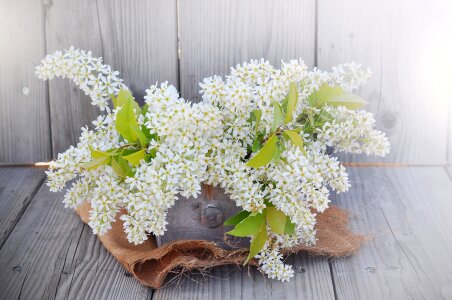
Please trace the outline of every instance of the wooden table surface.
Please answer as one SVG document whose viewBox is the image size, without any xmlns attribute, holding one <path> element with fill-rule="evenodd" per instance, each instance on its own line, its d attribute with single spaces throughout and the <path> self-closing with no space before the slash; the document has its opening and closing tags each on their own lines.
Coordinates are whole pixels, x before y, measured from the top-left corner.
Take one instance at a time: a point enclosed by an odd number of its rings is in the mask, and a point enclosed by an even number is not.
<svg viewBox="0 0 452 300">
<path fill-rule="evenodd" d="M 351 211 L 351 226 L 355 232 L 369 235 L 369 240 L 359 253 L 350 257 L 331 260 L 325 257 L 314 257 L 301 253 L 287 258 L 296 270 L 296 276 L 288 284 L 267 279 L 256 270 L 231 266 L 215 268 L 208 273 L 186 274 L 176 277 L 165 287 L 157 291 L 140 284 L 106 251 L 87 225 L 83 224 L 73 211 L 63 208 L 62 194 L 50 193 L 44 183 L 45 175 L 43 169 L 20 167 L 2 167 L 0 173 L 0 299 L 279 299 L 452 299 L 452 217 L 452 181 L 445 167 L 413 167 L 383 168 L 353 167 L 349 169 L 353 186 L 351 191 L 334 199 L 334 204 Z"/>
</svg>

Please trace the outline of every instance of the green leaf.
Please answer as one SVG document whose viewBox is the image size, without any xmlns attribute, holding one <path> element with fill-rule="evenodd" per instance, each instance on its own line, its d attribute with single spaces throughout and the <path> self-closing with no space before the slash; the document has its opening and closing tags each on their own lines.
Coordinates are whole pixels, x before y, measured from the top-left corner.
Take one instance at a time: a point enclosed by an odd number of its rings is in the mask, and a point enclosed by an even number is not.
<svg viewBox="0 0 452 300">
<path fill-rule="evenodd" d="M 137 114 L 140 114 L 142 111 L 139 105 L 134 99 L 133 95 L 131 93 L 128 89 L 121 89 L 118 94 L 118 95 L 113 102 L 114 103 L 114 107 L 116 108 L 123 105 L 127 102 L 131 103 L 133 109 L 135 109 Z M 113 99 L 115 97 L 112 97 L 112 101 Z"/>
<path fill-rule="evenodd" d="M 281 157 L 282 149 L 281 150 L 281 145 L 282 143 L 278 141 L 277 146 L 276 144 L 276 149 L 275 153 L 273 157 L 273 161 L 276 163 L 278 163 Z"/>
<path fill-rule="evenodd" d="M 247 264 L 249 260 L 256 256 L 263 248 L 264 247 L 267 240 L 267 229 L 265 224 L 263 224 L 260 229 L 258 233 L 251 239 L 250 250 L 249 254 L 244 264 Z"/>
<path fill-rule="evenodd" d="M 234 229 L 228 232 L 227 233 L 227 234 L 235 236 L 242 237 L 249 236 L 258 233 L 261 227 L 265 222 L 265 217 L 263 213 L 260 213 L 255 215 L 251 215 L 251 214 L 236 225 Z"/>
<path fill-rule="evenodd" d="M 286 124 L 292 121 L 293 116 L 293 112 L 295 111 L 298 100 L 298 92 L 295 83 L 291 82 L 290 85 L 289 95 L 288 100 L 285 118 L 284 120 L 284 124 Z"/>
<path fill-rule="evenodd" d="M 278 234 L 284 234 L 285 230 L 286 220 L 286 216 L 283 212 L 279 210 L 274 207 L 268 207 L 266 208 L 267 212 L 266 215 L 267 223 L 270 227 L 272 231 Z"/>
<path fill-rule="evenodd" d="M 255 152 L 261 149 L 263 145 L 262 146 L 262 142 L 265 136 L 265 134 L 261 132 L 258 132 L 253 141 L 253 143 L 251 149 L 252 152 Z"/>
<path fill-rule="evenodd" d="M 143 125 L 141 126 L 141 130 L 144 134 L 149 140 L 153 140 L 157 139 L 157 135 L 155 134 L 151 134 L 150 130 L 147 126 Z"/>
<path fill-rule="evenodd" d="M 121 165 L 117 162 L 116 158 L 112 158 L 114 159 L 111 159 L 111 165 L 113 170 L 120 178 L 124 178 L 126 177 L 126 173 L 127 171 L 123 169 Z"/>
<path fill-rule="evenodd" d="M 274 204 L 267 199 L 264 199 L 264 203 L 266 207 L 274 207 Z"/>
<path fill-rule="evenodd" d="M 274 112 L 273 116 L 274 116 L 273 122 L 272 131 L 275 131 L 279 126 L 282 122 L 282 110 L 280 105 L 275 100 L 273 103 L 274 108 Z"/>
<path fill-rule="evenodd" d="M 326 100 L 325 103 L 332 106 L 343 106 L 349 109 L 355 110 L 360 108 L 366 105 L 367 101 L 364 100 L 358 96 L 354 94 L 348 93 L 343 93 L 343 94 L 335 96 L 332 97 Z"/>
<path fill-rule="evenodd" d="M 126 172 L 126 177 L 134 177 L 135 173 L 131 167 L 127 173 Z"/>
<path fill-rule="evenodd" d="M 117 159 L 118 164 L 119 164 L 124 171 L 127 177 L 127 173 L 131 170 L 131 168 L 128 163 L 122 156 L 118 156 Z"/>
<path fill-rule="evenodd" d="M 108 156 L 104 156 L 106 157 L 97 158 L 88 162 L 80 164 L 80 167 L 88 170 L 93 169 L 95 169 L 102 165 L 107 164 L 109 163 L 110 157 Z"/>
<path fill-rule="evenodd" d="M 141 109 L 141 113 L 144 117 L 146 115 L 149 109 L 149 105 L 148 104 L 144 104 L 142 108 Z"/>
<path fill-rule="evenodd" d="M 250 215 L 250 212 L 243 210 L 241 211 L 235 215 L 227 219 L 224 223 L 225 226 L 235 226 Z"/>
<path fill-rule="evenodd" d="M 278 144 L 280 149 L 279 148 L 280 152 L 281 153 L 282 153 L 286 150 L 286 146 L 284 142 L 282 141 L 281 140 Z M 283 134 L 282 136 L 284 136 Z"/>
<path fill-rule="evenodd" d="M 122 157 L 129 162 L 134 166 L 136 166 L 140 164 L 140 160 L 143 159 L 144 159 L 146 153 L 144 148 L 141 150 L 125 156 Z"/>
<path fill-rule="evenodd" d="M 261 149 L 262 147 L 262 146 L 259 140 L 256 138 L 253 142 L 251 150 L 253 153 Z"/>
<path fill-rule="evenodd" d="M 121 109 L 118 112 L 116 118 L 116 130 L 126 139 L 130 142 L 135 142 L 138 138 L 137 134 L 133 131 L 132 127 L 138 125 L 135 114 L 133 110 L 131 99 L 126 101 L 121 105 Z"/>
<path fill-rule="evenodd" d="M 324 105 L 328 99 L 332 98 L 332 97 L 341 95 L 343 92 L 342 88 L 338 87 L 331 87 L 328 83 L 324 83 L 319 89 L 318 91 L 314 92 L 308 97 L 308 101 L 312 106 L 316 106 L 320 107 Z"/>
<path fill-rule="evenodd" d="M 134 125 L 130 127 L 135 134 L 137 135 L 139 140 L 142 147 L 145 147 L 147 143 L 147 139 L 145 135 L 142 130 L 141 130 L 139 126 L 136 126 Z"/>
<path fill-rule="evenodd" d="M 151 158 L 155 158 L 156 156 L 157 150 L 158 149 L 154 148 L 150 150 L 149 149 L 149 154 Z"/>
<path fill-rule="evenodd" d="M 289 95 L 287 95 L 284 99 L 281 104 L 281 109 L 282 107 L 283 112 L 287 112 L 288 103 L 289 99 Z"/>
<path fill-rule="evenodd" d="M 253 110 L 251 114 L 251 119 L 256 122 L 255 125 L 255 131 L 257 132 L 259 127 L 262 114 L 261 110 L 257 109 L 255 110 Z"/>
<path fill-rule="evenodd" d="M 121 151 L 121 155 L 124 156 L 130 155 L 130 154 L 138 152 L 138 151 L 142 149 L 130 148 L 123 148 Z"/>
<path fill-rule="evenodd" d="M 285 224 L 284 233 L 287 234 L 291 235 L 295 234 L 295 224 L 291 222 L 290 218 L 288 217 L 287 216 Z"/>
<path fill-rule="evenodd" d="M 304 148 L 304 143 L 303 139 L 299 134 L 294 131 L 290 130 L 286 130 L 282 133 L 285 135 L 289 138 L 294 145 L 298 146 L 301 151 L 306 155 L 306 152 Z"/>
<path fill-rule="evenodd" d="M 114 156 L 118 154 L 115 152 L 104 152 L 97 150 L 96 150 L 90 146 L 89 147 L 91 153 L 91 157 L 95 159 L 105 157 Z"/>
<path fill-rule="evenodd" d="M 264 166 L 271 162 L 274 156 L 276 151 L 277 151 L 276 146 L 278 140 L 278 136 L 272 135 L 267 142 L 263 147 L 253 158 L 248 161 L 246 165 L 250 167 L 257 168 Z"/>
</svg>

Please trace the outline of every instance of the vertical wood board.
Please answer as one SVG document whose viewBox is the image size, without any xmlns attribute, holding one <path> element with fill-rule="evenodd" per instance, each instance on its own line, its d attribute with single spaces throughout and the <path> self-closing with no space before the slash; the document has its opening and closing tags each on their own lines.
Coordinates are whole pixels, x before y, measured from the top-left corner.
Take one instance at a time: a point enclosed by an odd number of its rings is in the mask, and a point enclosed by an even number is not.
<svg viewBox="0 0 452 300">
<path fill-rule="evenodd" d="M 157 81 L 161 82 L 166 81 L 178 87 L 177 72 L 177 28 L 176 1 L 144 1 L 146 0 L 128 2 L 118 1 L 68 1 L 56 0 L 49 6 L 46 20 L 47 40 L 49 52 L 73 46 L 79 48 L 93 51 L 93 55 L 103 57 L 105 64 L 111 65 L 113 70 L 118 70 L 125 83 L 133 92 L 139 102 L 143 104 L 143 97 L 146 89 Z M 55 158 L 58 152 L 62 152 L 70 145 L 75 145 L 80 135 L 80 127 L 90 124 L 100 112 L 97 108 L 91 105 L 91 100 L 73 84 L 66 80 L 59 79 L 50 83 L 50 98 L 52 122 L 52 132 Z"/>
<path fill-rule="evenodd" d="M 370 67 L 373 72 L 373 78 L 358 93 L 371 102 L 367 109 L 376 115 L 378 129 L 386 131 L 392 144 L 392 152 L 384 159 L 348 155 L 344 158 L 349 161 L 373 161 L 396 162 L 414 164 L 444 164 L 446 160 L 446 149 L 448 118 L 448 106 L 451 101 L 450 82 L 452 75 L 452 22 L 450 16 L 452 5 L 449 1 L 440 0 L 430 1 L 373 1 L 348 0 L 344 1 L 321 0 L 318 6 L 318 64 L 320 68 L 327 69 L 340 63 L 354 61 Z"/>
<path fill-rule="evenodd" d="M 303 1 L 290 0 L 282 2 L 274 0 L 268 1 L 254 0 L 250 1 L 194 0 L 185 0 L 179 2 L 179 35 L 181 91 L 183 97 L 195 101 L 199 101 L 199 83 L 206 77 L 216 75 L 223 76 L 229 73 L 231 67 L 248 60 L 264 58 L 276 66 L 280 65 L 281 60 L 285 60 L 303 58 L 308 65 L 312 66 L 314 62 L 315 40 L 315 0 Z"/>
<path fill-rule="evenodd" d="M 35 0 L 30 1 L 22 0 L 12 1 L 0 0 L 0 97 L 1 101 L 0 114 L 0 162 L 31 162 L 48 160 L 51 156 L 50 131 L 46 87 L 45 83 L 36 78 L 34 74 L 34 68 L 39 63 L 45 52 L 43 21 L 43 13 L 41 1 Z"/>
</svg>

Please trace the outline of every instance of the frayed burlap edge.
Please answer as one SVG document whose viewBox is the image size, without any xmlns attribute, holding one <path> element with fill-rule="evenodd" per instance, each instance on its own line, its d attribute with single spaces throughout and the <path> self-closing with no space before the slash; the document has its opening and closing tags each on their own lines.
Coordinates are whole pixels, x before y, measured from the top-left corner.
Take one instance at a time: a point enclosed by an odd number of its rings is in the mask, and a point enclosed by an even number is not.
<svg viewBox="0 0 452 300">
<path fill-rule="evenodd" d="M 186 270 L 201 269 L 230 264 L 242 265 L 247 255 L 247 249 L 231 250 L 224 250 L 218 247 L 215 243 L 201 240 L 184 240 L 176 241 L 158 248 L 154 236 L 150 236 L 146 242 L 140 245 L 134 245 L 129 243 L 123 230 L 123 223 L 118 217 L 116 222 L 112 224 L 112 229 L 105 234 L 98 237 L 104 246 L 124 267 L 130 273 L 143 284 L 158 289 L 163 285 L 169 273 L 176 270 Z M 352 233 L 348 228 L 348 212 L 333 206 L 317 216 L 317 244 L 311 247 L 301 246 L 284 250 L 284 254 L 295 253 L 299 251 L 306 251 L 311 254 L 333 257 L 347 256 L 357 251 L 364 241 L 364 236 Z M 89 219 L 90 204 L 86 202 L 78 207 L 77 211 L 83 222 L 87 223 Z M 251 261 L 251 265 L 255 265 L 255 261 Z"/>
</svg>

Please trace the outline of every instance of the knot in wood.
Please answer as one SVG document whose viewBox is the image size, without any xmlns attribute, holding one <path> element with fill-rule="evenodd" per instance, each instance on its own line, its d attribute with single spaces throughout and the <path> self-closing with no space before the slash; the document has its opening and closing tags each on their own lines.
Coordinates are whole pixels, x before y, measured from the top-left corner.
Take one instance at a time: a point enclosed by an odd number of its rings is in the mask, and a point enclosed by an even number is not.
<svg viewBox="0 0 452 300">
<path fill-rule="evenodd" d="M 215 228 L 224 224 L 224 215 L 222 211 L 220 206 L 216 204 L 208 204 L 204 206 L 202 213 L 202 221 L 207 227 L 211 228 Z"/>
</svg>

